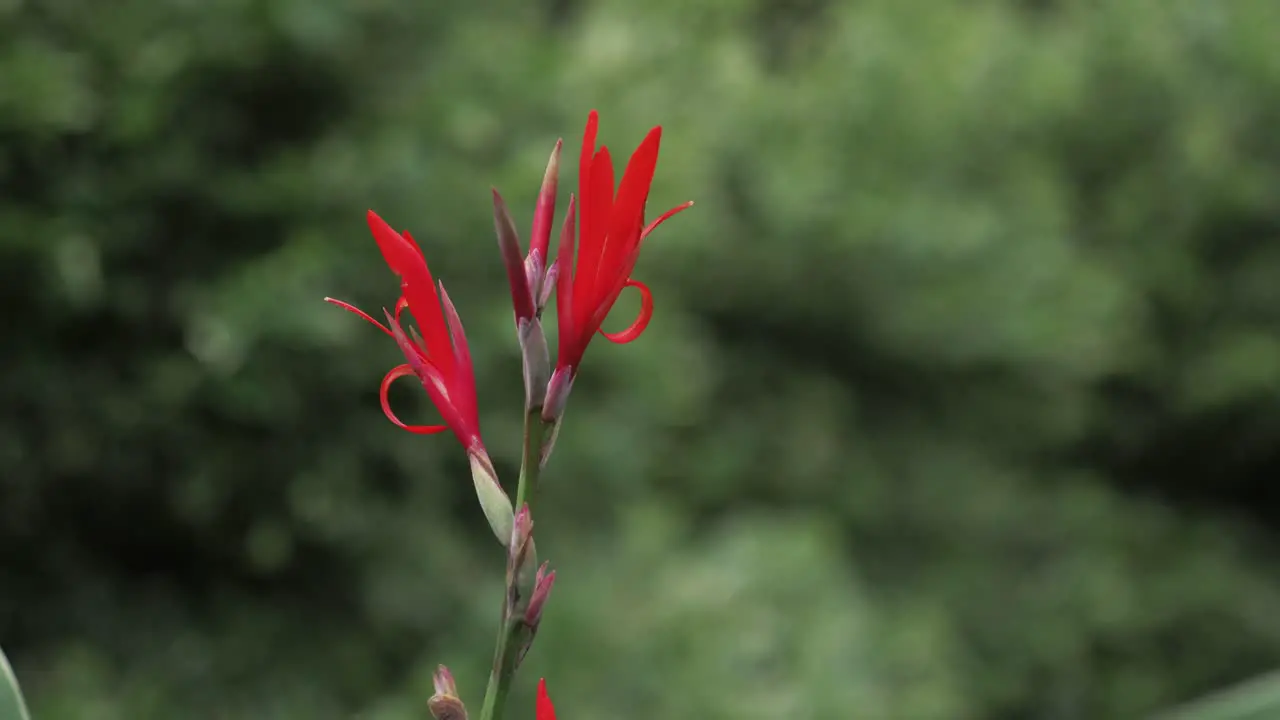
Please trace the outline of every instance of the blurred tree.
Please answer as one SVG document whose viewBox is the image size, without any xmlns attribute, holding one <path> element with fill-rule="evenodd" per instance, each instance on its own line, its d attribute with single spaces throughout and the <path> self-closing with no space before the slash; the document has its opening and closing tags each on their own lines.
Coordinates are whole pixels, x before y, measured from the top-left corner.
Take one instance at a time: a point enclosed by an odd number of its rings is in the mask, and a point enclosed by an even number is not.
<svg viewBox="0 0 1280 720">
<path fill-rule="evenodd" d="M 518 462 L 519 366 L 489 215 L 487 185 L 500 186 L 524 228 L 553 139 L 565 135 L 568 188 L 585 110 L 600 107 L 604 142 L 628 150 L 654 122 L 668 126 L 652 200 L 665 207 L 692 197 L 699 205 L 651 238 L 636 275 L 654 287 L 658 314 L 641 342 L 590 350 L 546 484 L 538 543 L 562 577 L 514 702 L 524 702 L 538 674 L 551 674 L 566 717 L 1133 718 L 1280 664 L 1274 480 L 1280 468 L 1280 66 L 1273 46 L 1280 10 L 1272 0 L 1135 0 L 1120 3 L 897 0 L 492 4 L 392 2 L 0 0 L 0 291 L 7 328 L 0 388 L 0 632 L 38 718 L 421 717 L 435 662 L 450 662 L 470 699 L 482 690 L 501 569 L 454 444 L 400 434 L 379 416 L 376 381 L 398 359 L 394 344 L 319 299 L 331 294 L 370 308 L 393 301 L 396 289 L 362 223 L 367 206 L 417 237 L 463 313 L 478 365 L 484 430 L 506 477 Z M 398 385 L 393 400 L 409 417 L 429 406 Z"/>
</svg>

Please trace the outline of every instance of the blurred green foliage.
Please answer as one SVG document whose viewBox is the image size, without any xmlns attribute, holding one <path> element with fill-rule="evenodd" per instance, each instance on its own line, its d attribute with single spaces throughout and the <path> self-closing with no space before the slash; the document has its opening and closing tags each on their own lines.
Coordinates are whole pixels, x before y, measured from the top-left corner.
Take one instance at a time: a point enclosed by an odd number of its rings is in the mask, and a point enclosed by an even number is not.
<svg viewBox="0 0 1280 720">
<path fill-rule="evenodd" d="M 414 233 L 463 314 L 476 358 L 484 431 L 505 479 L 519 462 L 520 371 L 506 286 L 492 234 L 488 186 L 500 187 L 524 228 L 554 138 L 566 137 L 565 187 L 572 186 L 585 111 L 600 108 L 603 140 L 621 155 L 654 123 L 666 126 L 652 207 L 698 201 L 649 240 L 636 275 L 654 288 L 657 315 L 643 339 L 624 348 L 597 340 L 580 375 L 539 507 L 539 549 L 560 571 L 536 646 L 521 672 L 510 717 L 531 717 L 533 684 L 544 674 L 564 718 L 1137 718 L 1280 664 L 1280 579 L 1275 562 L 1280 436 L 1280 7 L 1274 0 L 759 0 L 436 3 L 406 0 L 0 0 L 0 291 L 6 326 L 0 377 L 0 633 L 38 718 L 423 718 L 435 663 L 449 663 L 471 703 L 484 691 L 503 562 L 485 527 L 455 440 L 397 432 L 378 411 L 377 380 L 399 360 L 393 342 L 319 299 L 330 294 L 373 310 L 397 291 L 363 223 L 366 207 Z M 429 406 L 407 382 L 392 398 L 404 417 L 427 417 Z"/>
</svg>

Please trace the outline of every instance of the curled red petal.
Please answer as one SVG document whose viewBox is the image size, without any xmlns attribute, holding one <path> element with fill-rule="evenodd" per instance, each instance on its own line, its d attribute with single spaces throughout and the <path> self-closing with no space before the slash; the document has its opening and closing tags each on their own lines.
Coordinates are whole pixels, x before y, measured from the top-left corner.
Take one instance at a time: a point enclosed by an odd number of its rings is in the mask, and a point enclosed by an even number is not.
<svg viewBox="0 0 1280 720">
<path fill-rule="evenodd" d="M 601 330 L 601 334 L 610 341 L 619 344 L 624 344 L 634 341 L 643 333 L 650 321 L 653 313 L 653 301 L 651 292 L 645 284 L 629 279 L 625 282 L 625 287 L 634 287 L 641 292 L 641 306 L 638 316 L 631 326 L 617 333 L 608 333 Z"/>
<path fill-rule="evenodd" d="M 339 307 L 352 313 L 362 318 L 388 335 L 393 336 L 391 330 L 357 308 L 347 303 L 329 297 L 325 297 L 324 301 Z"/>
<path fill-rule="evenodd" d="M 411 365 L 404 364 L 394 368 L 384 376 L 380 388 L 380 400 L 383 411 L 387 418 L 398 427 L 407 431 L 418 434 L 432 434 L 441 432 L 449 428 L 445 425 L 408 425 L 399 420 L 391 408 L 389 402 L 389 388 L 394 381 L 405 376 L 417 376 Z"/>
</svg>

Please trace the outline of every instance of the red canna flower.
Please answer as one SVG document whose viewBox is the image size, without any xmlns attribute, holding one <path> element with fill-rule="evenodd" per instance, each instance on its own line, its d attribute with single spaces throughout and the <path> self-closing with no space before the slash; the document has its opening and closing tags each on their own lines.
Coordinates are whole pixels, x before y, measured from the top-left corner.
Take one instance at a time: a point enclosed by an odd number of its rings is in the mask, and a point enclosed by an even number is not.
<svg viewBox="0 0 1280 720">
<path fill-rule="evenodd" d="M 567 384 L 574 375 L 590 340 L 598 331 L 614 343 L 626 343 L 638 338 L 647 326 L 653 311 L 652 296 L 647 286 L 631 278 L 643 240 L 665 220 L 692 205 L 690 201 L 669 210 L 647 225 L 644 221 L 645 208 L 657 162 L 662 127 L 654 127 L 631 156 L 615 195 L 613 163 L 607 147 L 595 148 L 599 115 L 592 109 L 585 130 L 580 161 L 578 205 L 579 239 L 575 264 L 574 257 L 573 198 L 562 236 L 557 259 L 558 269 L 556 294 L 558 315 L 559 348 L 556 369 L 562 384 Z M 628 329 L 612 334 L 601 331 L 601 325 L 625 287 L 635 287 L 641 294 L 641 309 L 638 317 Z"/>
<path fill-rule="evenodd" d="M 540 679 L 537 690 L 536 705 L 536 720 L 555 720 L 555 711 L 551 701 L 547 694 L 545 679 Z"/>
<path fill-rule="evenodd" d="M 388 371 L 381 384 L 380 397 L 383 411 L 391 422 L 403 429 L 416 433 L 436 433 L 450 428 L 469 453 L 488 459 L 480 435 L 474 372 L 466 338 L 459 316 L 442 284 L 437 288 L 421 250 L 408 233 L 397 233 L 371 209 L 367 215 L 369 227 L 388 265 L 401 279 L 401 295 L 396 304 L 394 314 L 383 310 L 389 324 L 385 326 L 350 304 L 329 298 L 324 300 L 356 314 L 394 338 L 408 362 Z M 389 406 L 388 390 L 394 381 L 409 375 L 416 375 L 444 420 L 444 425 L 407 425 L 398 419 Z M 401 313 L 408 307 L 423 335 L 410 327 L 411 337 L 407 336 L 400 320 Z"/>
</svg>

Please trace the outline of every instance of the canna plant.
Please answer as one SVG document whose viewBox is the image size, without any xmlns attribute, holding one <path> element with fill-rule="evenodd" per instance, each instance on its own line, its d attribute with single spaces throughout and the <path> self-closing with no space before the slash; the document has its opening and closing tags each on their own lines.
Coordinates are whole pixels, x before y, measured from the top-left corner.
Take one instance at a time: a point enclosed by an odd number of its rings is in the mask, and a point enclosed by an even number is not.
<svg viewBox="0 0 1280 720">
<path fill-rule="evenodd" d="M 572 386 L 590 340 L 599 332 L 614 343 L 629 343 L 641 336 L 653 314 L 653 299 L 647 286 L 631 278 L 644 240 L 664 221 L 693 204 L 683 203 L 645 224 L 646 205 L 657 164 L 662 127 L 653 127 L 630 158 L 617 184 L 609 148 L 596 146 L 599 118 L 594 110 L 589 113 L 579 160 L 578 194 L 569 197 L 554 262 L 549 257 L 556 207 L 562 142 L 557 142 L 547 165 L 533 215 L 528 254 L 523 254 L 514 221 L 498 190 L 493 191 L 495 229 L 510 288 L 516 337 L 521 350 L 525 392 L 522 460 L 513 500 L 499 479 L 485 447 L 479 424 L 475 375 L 461 318 L 441 283 L 433 278 L 422 250 L 408 232 L 398 232 L 371 210 L 367 216 L 368 226 L 389 268 L 399 279 L 399 293 L 392 310 L 383 309 L 384 323 L 347 303 L 329 298 L 325 300 L 357 315 L 394 340 L 406 361 L 387 372 L 380 386 L 382 411 L 395 426 L 418 435 L 451 431 L 468 454 L 476 495 L 494 536 L 506 549 L 506 574 L 492 668 L 478 718 L 492 720 L 502 717 L 513 678 L 533 642 L 557 574 L 546 561 L 539 564 L 533 536 L 538 480 L 554 446 Z M 394 380 L 416 377 L 444 421 L 433 425 L 407 425 L 391 410 L 388 393 Z M 442 664 L 434 675 L 434 694 L 427 703 L 436 720 L 466 720 L 469 716 L 450 671 Z M 629 328 L 611 335 L 600 328 L 624 288 L 634 287 L 641 293 L 641 313 Z M 553 367 L 542 323 L 543 310 L 555 294 L 558 347 Z M 537 720 L 555 720 L 555 711 L 540 680 L 536 708 Z M 410 325 L 404 315 L 406 309 L 415 323 Z"/>
</svg>

